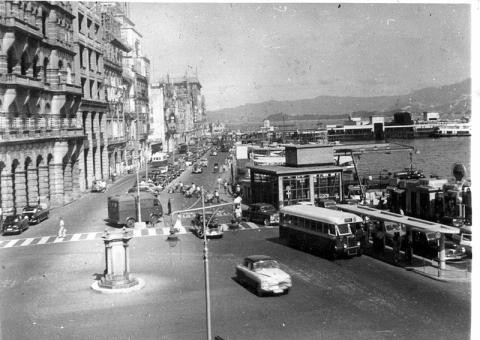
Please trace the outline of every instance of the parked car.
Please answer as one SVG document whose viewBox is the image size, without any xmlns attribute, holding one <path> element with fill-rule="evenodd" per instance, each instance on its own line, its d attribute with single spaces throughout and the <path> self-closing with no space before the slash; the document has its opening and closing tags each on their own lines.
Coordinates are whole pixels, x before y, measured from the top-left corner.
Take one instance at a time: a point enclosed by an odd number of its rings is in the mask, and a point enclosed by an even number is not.
<svg viewBox="0 0 480 340">
<path fill-rule="evenodd" d="M 28 216 L 16 215 L 10 215 L 12 216 L 7 216 L 3 222 L 3 224 L 2 231 L 3 235 L 14 234 L 20 234 L 25 230 L 29 228 Z"/>
<path fill-rule="evenodd" d="M 107 189 L 107 184 L 105 181 L 101 180 L 94 180 L 92 183 L 92 187 L 91 191 L 94 192 L 105 192 Z"/>
<path fill-rule="evenodd" d="M 462 218 L 446 216 L 445 216 L 441 218 L 440 223 L 450 226 L 461 228 L 464 224 L 464 219 Z"/>
<path fill-rule="evenodd" d="M 214 150 L 209 154 L 212 156 L 217 156 L 218 154 L 218 152 Z"/>
<path fill-rule="evenodd" d="M 276 208 L 272 205 L 267 203 L 255 203 L 250 205 L 246 213 L 246 217 L 248 221 L 263 223 L 266 226 L 279 223 L 279 213 Z"/>
<path fill-rule="evenodd" d="M 192 171 L 192 173 L 197 174 L 199 174 L 203 172 L 202 167 L 201 168 L 200 164 L 194 164 Z"/>
<path fill-rule="evenodd" d="M 214 173 L 218 173 L 219 169 L 219 167 L 218 163 L 214 163 L 213 170 Z"/>
<path fill-rule="evenodd" d="M 318 199 L 316 203 L 317 203 L 317 206 L 325 208 L 333 209 L 334 210 L 338 210 L 336 201 L 332 199 Z"/>
<path fill-rule="evenodd" d="M 433 258 L 438 258 L 438 242 L 433 232 L 418 232 L 420 231 L 412 231 L 413 236 L 413 240 L 414 252 L 420 255 L 427 256 Z M 466 258 L 467 256 L 465 247 L 463 247 L 450 240 L 445 240 L 445 261 L 451 261 L 460 260 Z"/>
<path fill-rule="evenodd" d="M 201 158 L 200 161 L 200 165 L 203 167 L 208 167 L 208 162 L 207 158 Z"/>
<path fill-rule="evenodd" d="M 471 228 L 467 229 L 468 228 L 460 228 L 460 233 L 458 234 L 453 234 L 452 239 L 453 237 L 453 242 L 464 248 L 467 256 L 470 257 L 472 256 L 472 237 Z"/>
<path fill-rule="evenodd" d="M 386 244 L 392 246 L 393 244 L 393 239 L 396 231 L 400 234 L 400 242 L 404 242 L 405 237 L 406 233 L 406 227 L 403 225 L 399 225 L 398 223 L 386 221 L 384 223 L 385 240 Z"/>
<path fill-rule="evenodd" d="M 211 213 L 205 213 L 206 233 L 207 238 L 219 238 L 223 237 L 223 231 L 220 224 L 218 222 L 217 218 Z M 203 214 L 197 213 L 195 217 L 192 221 L 192 228 L 194 233 L 199 237 L 204 237 Z"/>
<path fill-rule="evenodd" d="M 48 219 L 49 215 L 49 210 L 45 207 L 47 206 L 39 205 L 29 205 L 25 207 L 24 206 L 22 213 L 22 215 L 27 217 L 29 221 L 29 224 L 36 224 L 41 222 L 44 220 Z"/>
<path fill-rule="evenodd" d="M 279 263 L 269 256 L 263 255 L 252 255 L 245 258 L 242 264 L 236 265 L 236 281 L 253 289 L 254 289 L 259 297 L 266 293 L 282 293 L 287 294 L 292 286 L 291 276 L 280 268 Z"/>
</svg>

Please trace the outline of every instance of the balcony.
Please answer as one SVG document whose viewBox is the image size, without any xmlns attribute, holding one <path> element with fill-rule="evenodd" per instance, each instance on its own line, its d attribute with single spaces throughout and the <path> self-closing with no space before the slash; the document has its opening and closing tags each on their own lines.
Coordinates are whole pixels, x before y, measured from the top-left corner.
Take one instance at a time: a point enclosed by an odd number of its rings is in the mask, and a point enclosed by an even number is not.
<svg viewBox="0 0 480 340">
<path fill-rule="evenodd" d="M 77 120 L 70 118 L 61 118 L 57 116 L 47 115 L 37 115 L 34 117 L 14 117 L 6 113 L 0 113 L 0 141 L 7 141 L 30 140 L 50 138 L 67 137 L 65 138 L 83 136 L 83 131 L 81 126 L 77 126 Z"/>
<path fill-rule="evenodd" d="M 43 36 L 40 31 L 38 27 L 20 19 L 21 18 L 13 17 L 3 17 L 5 18 L 0 18 L 0 24 L 2 24 L 6 26 L 19 29 L 23 31 L 28 34 L 35 36 L 41 39 L 43 38 Z"/>
<path fill-rule="evenodd" d="M 27 76 L 18 74 L 0 74 L 0 83 L 11 85 L 15 85 L 34 88 L 38 89 L 42 89 L 45 87 L 45 83 L 42 80 Z"/>
<path fill-rule="evenodd" d="M 108 137 L 108 144 L 111 145 L 125 143 L 126 141 L 126 137 L 124 136 L 112 136 Z"/>
<path fill-rule="evenodd" d="M 79 95 L 82 95 L 82 88 L 80 85 L 72 84 L 62 83 L 60 84 L 51 84 L 50 87 L 51 90 L 57 92 L 67 92 Z"/>
</svg>

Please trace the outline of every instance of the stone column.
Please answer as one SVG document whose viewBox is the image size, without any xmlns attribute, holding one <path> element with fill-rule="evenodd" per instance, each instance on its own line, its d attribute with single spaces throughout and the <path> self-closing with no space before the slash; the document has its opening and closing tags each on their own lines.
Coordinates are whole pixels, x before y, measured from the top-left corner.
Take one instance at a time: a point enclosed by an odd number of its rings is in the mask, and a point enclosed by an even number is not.
<svg viewBox="0 0 480 340">
<path fill-rule="evenodd" d="M 25 205 L 26 207 L 27 199 L 26 184 L 25 171 L 19 170 L 18 171 L 18 167 L 15 171 L 14 178 L 15 189 L 14 200 L 14 207 L 16 208 L 17 212 L 17 213 L 21 213 L 22 210 Z"/>
<path fill-rule="evenodd" d="M 27 198 L 28 204 L 37 204 L 39 199 L 39 188 L 38 173 L 38 169 L 35 167 L 29 167 L 27 170 L 27 190 L 28 194 Z"/>
<path fill-rule="evenodd" d="M 63 193 L 64 187 L 62 163 L 55 163 L 53 162 L 49 164 L 50 184 L 49 182 L 50 188 L 49 186 L 50 196 L 50 207 L 59 207 L 63 205 L 64 201 L 63 197 L 64 197 Z"/>
<path fill-rule="evenodd" d="M 77 200 L 80 196 L 81 188 L 80 183 L 83 182 L 84 184 L 84 179 L 82 182 L 82 179 L 83 175 L 80 169 L 80 165 L 79 162 L 84 159 L 79 156 L 78 160 L 73 163 L 72 164 L 72 196 L 73 200 Z M 81 155 L 83 156 L 83 152 Z"/>
<path fill-rule="evenodd" d="M 102 167 L 102 175 L 104 180 L 108 180 L 109 179 L 110 165 L 108 156 L 108 152 L 107 147 L 101 147 Z"/>
<path fill-rule="evenodd" d="M 283 177 L 279 176 L 278 177 L 278 209 L 281 209 L 284 205 L 283 188 Z M 251 183 L 253 184 L 253 178 Z"/>
<path fill-rule="evenodd" d="M 38 182 L 39 198 L 39 202 L 40 204 L 49 205 L 50 196 L 49 191 L 49 169 L 47 165 L 43 165 L 38 167 Z"/>
<path fill-rule="evenodd" d="M 63 171 L 63 177 L 64 183 L 63 182 L 64 189 L 63 187 L 64 197 L 63 205 L 70 203 L 73 200 L 72 193 L 72 166 L 70 162 L 68 162 L 65 167 Z"/>
<path fill-rule="evenodd" d="M 1 207 L 4 213 L 8 210 L 13 209 L 13 190 L 12 186 L 13 186 L 12 174 L 8 172 L 8 174 L 6 171 L 2 171 L 1 174 L 0 180 L 1 180 L 0 188 L 2 201 L 1 202 Z"/>
<path fill-rule="evenodd" d="M 63 162 L 63 157 L 67 154 L 68 150 L 68 146 L 67 142 L 59 142 L 55 143 L 53 159 L 49 165 L 50 183 L 50 201 L 51 207 L 58 207 L 63 205 L 64 201 L 64 185 Z"/>
<path fill-rule="evenodd" d="M 315 205 L 315 194 L 314 181 L 314 177 L 317 175 L 310 174 L 309 177 L 309 183 L 310 197 L 310 201 L 312 205 Z"/>
</svg>

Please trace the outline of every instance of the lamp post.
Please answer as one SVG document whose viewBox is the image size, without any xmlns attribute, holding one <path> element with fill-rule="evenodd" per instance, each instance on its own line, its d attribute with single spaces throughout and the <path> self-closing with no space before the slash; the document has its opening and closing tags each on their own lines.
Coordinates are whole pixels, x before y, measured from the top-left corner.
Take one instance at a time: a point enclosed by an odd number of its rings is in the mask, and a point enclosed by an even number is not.
<svg viewBox="0 0 480 340">
<path fill-rule="evenodd" d="M 209 276 L 208 253 L 207 234 L 206 229 L 205 210 L 204 191 L 203 186 L 201 191 L 202 201 L 203 226 L 204 249 L 203 254 L 204 264 L 205 286 L 206 310 L 206 318 L 207 336 L 207 340 L 211 340 L 211 322 L 210 299 Z"/>
<path fill-rule="evenodd" d="M 140 197 L 140 185 L 139 176 L 140 166 L 138 162 L 137 164 L 137 174 L 136 172 L 137 178 L 137 197 L 138 215 L 138 222 L 141 222 L 141 214 Z"/>
</svg>

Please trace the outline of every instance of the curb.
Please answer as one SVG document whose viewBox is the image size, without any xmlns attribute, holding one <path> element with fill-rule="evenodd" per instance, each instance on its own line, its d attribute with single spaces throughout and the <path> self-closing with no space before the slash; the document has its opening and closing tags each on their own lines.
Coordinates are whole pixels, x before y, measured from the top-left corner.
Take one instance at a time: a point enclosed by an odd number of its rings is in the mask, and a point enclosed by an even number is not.
<svg viewBox="0 0 480 340">
<path fill-rule="evenodd" d="M 405 267 L 405 270 L 413 272 L 436 281 L 445 282 L 471 282 L 471 278 L 462 278 L 442 277 L 437 276 L 439 275 L 430 274 L 424 271 L 418 269 L 414 267 Z"/>
</svg>

